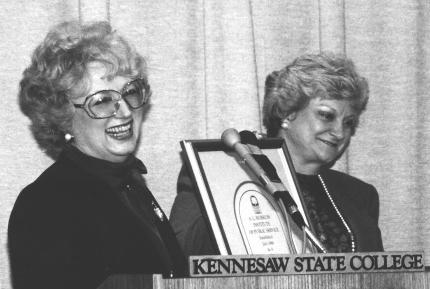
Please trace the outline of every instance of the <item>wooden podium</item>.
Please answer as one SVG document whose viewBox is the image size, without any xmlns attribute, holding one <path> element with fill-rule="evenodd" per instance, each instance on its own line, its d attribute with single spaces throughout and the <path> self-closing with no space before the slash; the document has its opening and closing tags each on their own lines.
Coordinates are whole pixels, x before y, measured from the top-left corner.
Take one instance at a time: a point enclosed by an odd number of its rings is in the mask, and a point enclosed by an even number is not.
<svg viewBox="0 0 430 289">
<path fill-rule="evenodd" d="M 382 273 L 377 272 L 373 273 L 347 273 L 303 275 L 249 276 L 237 277 L 186 278 L 174 279 L 163 279 L 161 275 L 114 275 L 109 277 L 98 289 L 190 289 L 216 289 L 220 288 L 227 289 L 239 288 L 254 289 L 283 289 L 288 288 L 321 289 L 356 289 L 360 288 L 379 289 L 421 289 L 430 288 L 430 270 L 422 272 Z"/>
<path fill-rule="evenodd" d="M 366 253 L 338 253 L 316 254 L 286 255 L 244 255 L 190 256 L 189 261 L 190 278 L 164 278 L 160 275 L 111 275 L 98 289 L 205 289 L 220 288 L 227 289 L 231 288 L 264 289 L 298 288 L 313 289 L 356 289 L 360 288 L 379 289 L 419 289 L 430 288 L 430 267 L 425 267 L 423 252 L 370 252 Z"/>
</svg>

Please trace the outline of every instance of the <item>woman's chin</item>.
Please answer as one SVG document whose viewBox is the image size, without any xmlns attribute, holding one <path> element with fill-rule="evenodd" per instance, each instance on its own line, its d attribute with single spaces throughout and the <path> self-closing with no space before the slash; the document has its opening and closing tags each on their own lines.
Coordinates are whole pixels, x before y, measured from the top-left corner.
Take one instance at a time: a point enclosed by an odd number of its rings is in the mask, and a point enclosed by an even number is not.
<svg viewBox="0 0 430 289">
<path fill-rule="evenodd" d="M 321 167 L 324 167 L 328 165 L 330 166 L 334 164 L 334 163 L 337 159 L 337 154 L 320 154 L 319 159 L 319 160 Z"/>
<path fill-rule="evenodd" d="M 107 150 L 112 154 L 114 158 L 118 157 L 119 158 L 123 157 L 125 158 L 129 155 L 133 153 L 135 150 L 137 145 L 137 141 L 135 137 L 132 135 L 130 136 L 124 137 L 126 136 L 116 137 L 108 137 L 109 139 L 107 145 Z"/>
</svg>

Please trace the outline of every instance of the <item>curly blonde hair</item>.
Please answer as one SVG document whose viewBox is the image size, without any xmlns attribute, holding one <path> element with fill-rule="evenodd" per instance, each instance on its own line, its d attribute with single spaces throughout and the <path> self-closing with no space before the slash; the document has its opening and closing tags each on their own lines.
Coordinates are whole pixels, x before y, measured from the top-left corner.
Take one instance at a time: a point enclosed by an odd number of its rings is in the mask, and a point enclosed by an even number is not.
<svg viewBox="0 0 430 289">
<path fill-rule="evenodd" d="M 290 64 L 278 71 L 273 72 L 267 76 L 265 84 L 265 92 L 263 110 L 263 122 L 267 130 L 267 136 L 276 136 L 280 128 L 281 121 L 290 114 L 305 108 L 311 99 L 318 97 L 329 99 L 342 99 L 351 101 L 354 109 L 360 114 L 365 110 L 369 96 L 369 92 L 367 80 L 358 74 L 352 61 L 342 55 L 329 53 L 322 53 L 318 54 L 309 54 L 303 55 L 297 58 Z M 354 134 L 356 126 L 352 129 Z"/>
<path fill-rule="evenodd" d="M 70 100 L 83 95 L 88 92 L 90 84 L 87 75 L 87 65 L 91 62 L 102 62 L 107 70 L 106 76 L 108 79 L 118 75 L 129 77 L 138 77 L 147 80 L 146 67 L 145 61 L 126 40 L 113 31 L 108 22 L 98 22 L 86 25 L 82 25 L 77 22 L 72 22 L 65 22 L 55 26 L 49 31 L 45 39 L 35 50 L 32 56 L 31 64 L 24 72 L 20 83 L 19 104 L 22 112 L 31 119 L 31 130 L 39 146 L 52 158 L 56 159 L 66 144 L 64 137 L 65 133 L 70 131 L 74 111 Z"/>
</svg>

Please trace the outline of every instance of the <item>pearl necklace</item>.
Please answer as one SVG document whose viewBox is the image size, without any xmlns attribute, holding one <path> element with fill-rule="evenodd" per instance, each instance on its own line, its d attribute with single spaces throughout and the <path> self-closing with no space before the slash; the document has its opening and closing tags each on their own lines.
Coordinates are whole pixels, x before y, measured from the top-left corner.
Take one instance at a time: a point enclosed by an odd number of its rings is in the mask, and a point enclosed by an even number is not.
<svg viewBox="0 0 430 289">
<path fill-rule="evenodd" d="M 319 179 L 330 202 L 334 208 L 342 223 L 350 236 L 351 244 L 351 248 L 352 252 L 355 252 L 356 250 L 356 243 L 353 232 L 352 231 L 350 228 L 342 215 L 339 210 L 330 194 L 326 185 L 323 179 L 319 173 L 318 175 L 318 179 Z"/>
</svg>

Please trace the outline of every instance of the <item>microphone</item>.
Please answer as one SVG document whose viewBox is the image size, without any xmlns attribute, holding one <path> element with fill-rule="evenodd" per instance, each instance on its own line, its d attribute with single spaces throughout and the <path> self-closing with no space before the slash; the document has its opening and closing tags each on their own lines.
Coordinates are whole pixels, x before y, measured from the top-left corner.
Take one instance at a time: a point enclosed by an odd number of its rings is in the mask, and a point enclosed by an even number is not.
<svg viewBox="0 0 430 289">
<path fill-rule="evenodd" d="M 258 142 L 257 138 L 254 133 L 246 130 L 240 132 L 240 136 L 243 144 L 245 144 L 250 148 L 253 153 L 254 158 L 261 166 L 264 172 L 267 172 L 270 179 L 278 189 L 274 192 L 271 192 L 276 199 L 281 199 L 286 207 L 287 211 L 291 216 L 297 225 L 301 228 L 306 225 L 302 215 L 298 209 L 297 204 L 291 196 L 289 192 L 280 179 L 274 166 L 267 156 L 263 154 L 263 153 L 258 146 Z"/>
<path fill-rule="evenodd" d="M 260 165 L 269 177 L 273 182 L 281 182 L 279 177 L 277 174 L 276 169 L 266 155 L 263 154 L 258 145 L 258 141 L 257 137 L 254 133 L 244 130 L 239 133 L 241 138 L 241 142 L 249 148 L 254 158 Z"/>
<path fill-rule="evenodd" d="M 237 130 L 233 128 L 229 128 L 223 132 L 221 138 L 226 146 L 235 150 L 242 159 L 256 176 L 266 189 L 270 193 L 277 199 L 281 199 L 286 208 L 287 211 L 297 225 L 305 231 L 312 241 L 321 252 L 326 253 L 327 251 L 306 224 L 295 202 L 285 187 L 280 180 L 276 172 L 276 169 L 267 157 L 262 153 L 257 144 L 256 136 L 252 132 L 246 131 L 242 131 L 240 135 Z M 265 159 L 262 163 L 268 164 L 272 172 L 270 179 L 269 177 L 254 156 L 261 157 L 258 159 Z M 244 140 L 250 144 L 242 144 L 241 141 L 241 134 Z M 253 150 L 251 154 L 250 148 Z"/>
<path fill-rule="evenodd" d="M 231 148 L 237 152 L 239 156 L 248 166 L 267 190 L 272 194 L 276 192 L 278 188 L 276 186 L 270 179 L 265 172 L 254 158 L 251 153 L 247 145 L 242 144 L 240 136 L 237 130 L 233 128 L 229 128 L 223 132 L 221 138 L 224 143 L 227 147 Z"/>
</svg>

